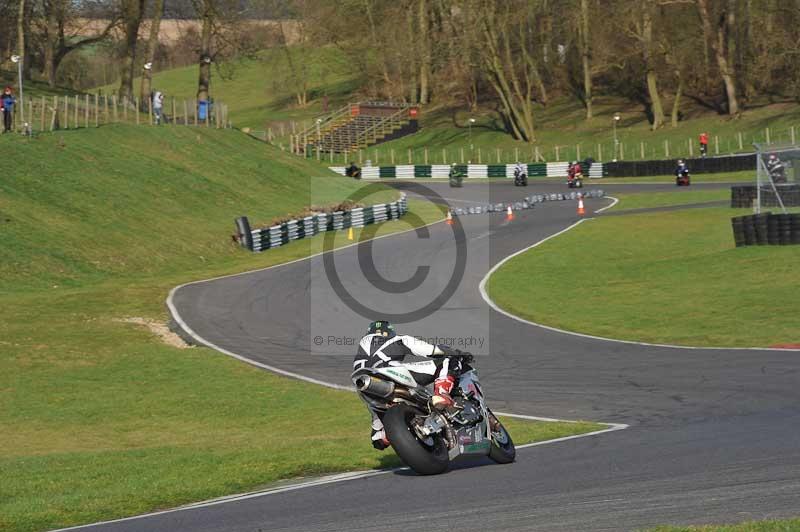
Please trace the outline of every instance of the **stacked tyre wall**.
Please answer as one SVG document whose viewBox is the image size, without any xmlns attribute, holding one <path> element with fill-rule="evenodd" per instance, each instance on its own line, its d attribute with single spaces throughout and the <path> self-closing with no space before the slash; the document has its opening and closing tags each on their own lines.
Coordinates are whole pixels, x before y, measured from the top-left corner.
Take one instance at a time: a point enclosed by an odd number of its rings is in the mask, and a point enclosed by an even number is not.
<svg viewBox="0 0 800 532">
<path fill-rule="evenodd" d="M 408 211 L 407 198 L 404 193 L 400 199 L 394 202 L 353 209 L 349 211 L 338 211 L 331 213 L 321 213 L 266 228 L 251 229 L 247 217 L 236 218 L 237 239 L 242 246 L 254 252 L 258 252 L 281 246 L 290 242 L 325 232 L 360 227 L 401 217 Z"/>
<path fill-rule="evenodd" d="M 448 178 L 451 170 L 451 165 L 398 165 L 396 166 L 366 166 L 362 168 L 361 179 L 402 179 L 425 178 Z M 478 164 L 460 165 L 456 164 L 455 169 L 467 178 L 513 178 L 516 165 L 512 164 L 482 165 Z M 563 177 L 567 175 L 568 162 L 560 162 L 558 163 L 533 163 L 527 164 L 527 174 L 529 178 L 544 177 Z M 588 170 L 588 177 L 593 178 L 601 178 L 604 174 L 604 165 L 600 163 L 592 163 Z M 345 167 L 329 167 L 338 174 L 345 175 Z"/>
<path fill-rule="evenodd" d="M 754 245 L 785 245 L 800 244 L 800 214 L 780 214 L 764 213 L 762 214 L 737 217 L 732 218 L 732 226 L 735 244 L 738 247 Z"/>
</svg>

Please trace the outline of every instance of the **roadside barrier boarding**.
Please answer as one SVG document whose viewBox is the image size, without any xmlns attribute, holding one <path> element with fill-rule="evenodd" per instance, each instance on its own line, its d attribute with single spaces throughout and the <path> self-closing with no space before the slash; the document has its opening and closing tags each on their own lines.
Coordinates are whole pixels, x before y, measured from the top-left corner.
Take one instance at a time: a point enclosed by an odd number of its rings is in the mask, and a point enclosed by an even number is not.
<svg viewBox="0 0 800 532">
<path fill-rule="evenodd" d="M 234 236 L 241 246 L 255 252 L 260 252 L 283 245 L 290 242 L 328 231 L 338 230 L 361 227 L 371 224 L 399 218 L 405 214 L 408 210 L 406 194 L 402 194 L 399 200 L 390 203 L 380 204 L 344 211 L 338 211 L 331 213 L 320 213 L 300 219 L 292 220 L 266 228 L 256 229 L 251 229 L 249 221 L 245 215 L 235 220 L 237 232 Z"/>
<path fill-rule="evenodd" d="M 384 178 L 393 179 L 438 178 L 447 179 L 452 165 L 442 165 L 408 165 L 386 166 L 364 166 L 361 170 L 361 179 L 377 179 Z M 467 178 L 514 178 L 515 164 L 486 165 L 480 164 L 458 165 L 454 168 Z M 531 163 L 526 165 L 528 178 L 537 177 L 563 177 L 567 175 L 568 162 L 555 162 L 551 163 Z M 594 163 L 589 167 L 588 174 L 589 178 L 601 178 L 604 174 L 604 165 L 600 163 Z M 340 175 L 345 175 L 346 168 L 342 166 L 334 166 L 329 168 Z"/>
</svg>

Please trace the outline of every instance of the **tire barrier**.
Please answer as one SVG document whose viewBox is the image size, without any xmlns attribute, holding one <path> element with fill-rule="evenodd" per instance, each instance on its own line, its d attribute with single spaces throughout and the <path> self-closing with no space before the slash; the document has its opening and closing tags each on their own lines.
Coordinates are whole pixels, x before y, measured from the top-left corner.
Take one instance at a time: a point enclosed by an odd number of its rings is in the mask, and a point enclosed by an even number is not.
<svg viewBox="0 0 800 532">
<path fill-rule="evenodd" d="M 578 192 L 543 194 L 533 195 L 511 203 L 504 203 L 484 204 L 472 206 L 464 208 L 455 208 L 450 211 L 454 217 L 478 214 L 497 213 L 507 213 L 509 205 L 513 211 L 530 209 L 534 208 L 535 204 L 554 201 L 576 200 L 581 196 L 584 198 L 602 198 L 605 194 L 603 190 L 592 190 L 582 194 Z"/>
<path fill-rule="evenodd" d="M 735 245 L 739 247 L 755 245 L 793 245 L 800 244 L 800 214 L 783 214 L 761 213 L 763 214 L 734 217 L 731 220 Z"/>
<path fill-rule="evenodd" d="M 366 166 L 362 168 L 361 178 L 366 180 L 379 179 L 448 178 L 452 165 L 442 164 L 440 165 L 408 165 L 386 166 Z M 456 164 L 454 168 L 467 178 L 483 179 L 488 178 L 513 178 L 515 164 L 500 164 L 492 165 L 470 164 Z M 566 177 L 569 162 L 557 162 L 555 163 L 530 163 L 526 165 L 529 178 L 538 177 Z M 604 164 L 600 163 L 582 161 L 584 174 L 592 178 L 600 178 L 605 175 Z M 345 175 L 345 167 L 336 166 L 329 169 L 341 175 Z"/>
<path fill-rule="evenodd" d="M 323 232 L 355 228 L 399 218 L 408 212 L 407 199 L 406 194 L 402 194 L 399 200 L 394 202 L 353 209 L 349 211 L 338 211 L 331 213 L 321 213 L 266 228 L 250 230 L 249 234 L 243 230 L 250 227 L 247 217 L 236 218 L 237 233 L 236 238 L 241 246 L 254 252 L 260 252 L 286 244 L 292 241 L 312 236 Z"/>
<path fill-rule="evenodd" d="M 611 177 L 639 177 L 665 175 L 673 175 L 677 159 L 682 157 L 677 157 L 673 159 L 644 161 L 620 161 L 607 163 L 603 165 L 604 176 Z M 751 170 L 755 172 L 756 168 L 756 153 L 716 157 L 684 159 L 692 174 L 734 172 Z"/>
<path fill-rule="evenodd" d="M 757 197 L 758 191 L 756 185 L 740 185 L 731 187 L 731 208 L 750 208 Z M 800 206 L 800 184 L 777 184 L 775 186 L 779 196 L 785 206 Z M 768 207 L 779 207 L 780 204 L 772 186 L 761 186 L 761 205 Z"/>
</svg>

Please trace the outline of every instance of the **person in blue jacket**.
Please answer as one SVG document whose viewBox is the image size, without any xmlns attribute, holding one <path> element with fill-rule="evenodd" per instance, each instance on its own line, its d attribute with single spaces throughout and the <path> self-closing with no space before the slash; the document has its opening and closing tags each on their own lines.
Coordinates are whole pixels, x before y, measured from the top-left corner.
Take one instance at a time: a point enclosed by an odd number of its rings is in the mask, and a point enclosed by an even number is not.
<svg viewBox="0 0 800 532">
<path fill-rule="evenodd" d="M 1 98 L 0 99 L 0 107 L 2 108 L 3 118 L 3 133 L 12 131 L 12 127 L 13 109 L 16 101 L 11 87 L 7 86 L 4 90 Z"/>
</svg>

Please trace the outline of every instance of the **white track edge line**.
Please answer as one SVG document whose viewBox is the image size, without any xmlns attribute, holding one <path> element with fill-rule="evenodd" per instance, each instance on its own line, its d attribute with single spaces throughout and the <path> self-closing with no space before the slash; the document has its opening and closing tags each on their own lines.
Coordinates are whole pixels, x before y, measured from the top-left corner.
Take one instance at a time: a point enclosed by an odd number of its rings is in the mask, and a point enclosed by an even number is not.
<svg viewBox="0 0 800 532">
<path fill-rule="evenodd" d="M 404 234 L 441 223 L 444 218 L 426 225 L 361 241 L 334 249 L 321 252 L 287 262 L 249 271 L 215 277 L 213 278 L 185 283 L 171 289 L 167 298 L 166 303 L 172 317 L 184 331 L 200 344 L 216 350 L 226 355 L 251 365 L 285 376 L 326 387 L 344 391 L 355 392 L 352 388 L 319 380 L 262 363 L 230 351 L 207 340 L 195 332 L 181 317 L 173 301 L 175 293 L 179 290 L 187 286 L 255 273 L 286 266 L 311 259 L 328 253 L 332 253 L 362 244 L 366 242 Z"/>
<path fill-rule="evenodd" d="M 50 532 L 63 532 L 129 521 L 168 514 L 214 506 L 293 491 L 307 488 L 372 477 L 409 469 L 407 466 L 395 468 L 364 471 L 348 472 L 331 475 L 308 481 L 270 489 L 233 495 L 192 503 L 174 508 L 122 518 L 51 530 Z M 516 446 L 517 450 L 540 446 L 627 429 L 629 425 L 612 423 L 599 423 L 610 427 L 606 429 L 530 443 Z M 515 414 L 502 413 L 498 412 L 496 415 L 535 420 L 551 421 L 576 422 L 572 421 Z"/>
<path fill-rule="evenodd" d="M 489 306 L 496 311 L 518 322 L 559 333 L 588 339 L 642 346 L 689 350 L 713 350 L 736 351 L 767 351 L 790 352 L 800 352 L 800 348 L 747 347 L 721 347 L 687 346 L 670 344 L 652 343 L 604 337 L 566 330 L 525 319 L 501 308 L 492 300 L 486 289 L 486 285 L 490 277 L 504 264 L 515 257 L 532 249 L 572 229 L 587 220 L 593 220 L 593 218 L 586 218 L 578 221 L 560 231 L 506 257 L 493 266 L 483 278 L 479 284 L 480 295 Z"/>
<path fill-rule="evenodd" d="M 609 198 L 613 200 L 613 202 L 609 205 L 594 211 L 595 214 L 600 213 L 615 206 L 619 201 L 619 199 L 615 197 L 606 195 L 605 198 Z"/>
</svg>

